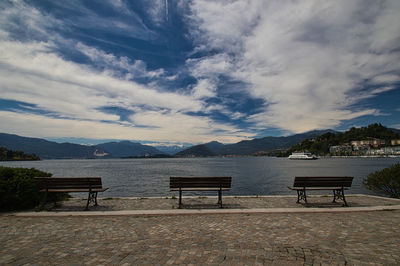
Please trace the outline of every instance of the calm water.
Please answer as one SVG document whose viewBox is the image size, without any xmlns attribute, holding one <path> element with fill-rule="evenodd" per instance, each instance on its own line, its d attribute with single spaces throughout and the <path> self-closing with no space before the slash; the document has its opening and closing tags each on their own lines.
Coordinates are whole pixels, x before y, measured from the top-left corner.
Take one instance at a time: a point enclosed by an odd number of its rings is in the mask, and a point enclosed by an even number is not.
<svg viewBox="0 0 400 266">
<path fill-rule="evenodd" d="M 232 176 L 232 190 L 223 195 L 279 195 L 296 194 L 286 188 L 293 183 L 293 177 L 297 175 L 349 175 L 355 177 L 350 193 L 357 193 L 374 194 L 362 187 L 362 180 L 371 172 L 382 169 L 400 161 L 400 158 L 339 158 L 321 159 L 313 161 L 295 161 L 284 158 L 262 157 L 250 157 L 246 158 L 211 158 L 157 159 L 138 159 L 52 160 L 21 162 L 0 162 L 2 166 L 35 168 L 52 173 L 54 177 L 69 176 L 102 176 L 103 185 L 111 189 L 102 193 L 102 197 L 130 196 L 134 197 L 157 196 L 165 196 L 177 194 L 169 191 L 169 176 Z"/>
</svg>

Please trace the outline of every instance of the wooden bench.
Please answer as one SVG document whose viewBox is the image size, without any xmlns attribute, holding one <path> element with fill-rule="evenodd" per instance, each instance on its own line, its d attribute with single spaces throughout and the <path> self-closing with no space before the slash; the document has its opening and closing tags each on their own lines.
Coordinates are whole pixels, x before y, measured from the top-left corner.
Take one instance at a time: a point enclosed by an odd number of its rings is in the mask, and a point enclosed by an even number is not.
<svg viewBox="0 0 400 266">
<path fill-rule="evenodd" d="M 170 191 L 179 191 L 179 208 L 183 207 L 182 206 L 182 191 L 218 191 L 218 203 L 222 209 L 222 191 L 230 190 L 231 186 L 231 177 L 170 177 Z"/>
<path fill-rule="evenodd" d="M 298 195 L 297 204 L 303 199 L 307 205 L 306 190 L 332 190 L 334 198 L 333 197 L 333 202 L 336 202 L 337 199 L 341 199 L 344 201 L 344 205 L 348 206 L 345 198 L 344 191 L 350 188 L 352 184 L 353 177 L 349 176 L 295 176 L 293 187 L 287 187 L 292 190 L 296 190 Z"/>
<path fill-rule="evenodd" d="M 44 202 L 46 202 L 48 193 L 62 192 L 66 193 L 71 192 L 88 192 L 88 197 L 86 206 L 85 210 L 88 210 L 89 203 L 93 202 L 95 207 L 97 204 L 97 196 L 98 192 L 103 192 L 109 188 L 103 188 L 102 184 L 101 177 L 35 177 L 39 186 L 40 192 L 45 192 Z"/>
</svg>

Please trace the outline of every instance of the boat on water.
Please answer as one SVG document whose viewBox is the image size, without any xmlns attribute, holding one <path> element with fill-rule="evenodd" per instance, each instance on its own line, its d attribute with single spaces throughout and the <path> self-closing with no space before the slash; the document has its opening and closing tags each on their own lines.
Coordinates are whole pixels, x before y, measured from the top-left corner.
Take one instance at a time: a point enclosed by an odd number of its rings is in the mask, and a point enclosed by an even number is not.
<svg viewBox="0 0 400 266">
<path fill-rule="evenodd" d="M 292 160 L 314 160 L 319 159 L 316 156 L 311 154 L 312 153 L 306 152 L 293 152 L 288 158 Z"/>
</svg>

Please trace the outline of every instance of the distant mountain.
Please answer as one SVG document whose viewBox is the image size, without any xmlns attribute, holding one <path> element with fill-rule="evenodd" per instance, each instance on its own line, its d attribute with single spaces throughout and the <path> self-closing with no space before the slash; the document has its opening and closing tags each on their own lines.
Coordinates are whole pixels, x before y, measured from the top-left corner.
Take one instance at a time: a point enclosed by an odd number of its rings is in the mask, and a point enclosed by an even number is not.
<svg viewBox="0 0 400 266">
<path fill-rule="evenodd" d="M 246 140 L 233 144 L 229 144 L 225 145 L 215 141 L 209 143 L 197 145 L 189 148 L 176 154 L 175 156 L 180 157 L 199 157 L 223 155 L 251 155 L 262 152 L 270 152 L 275 151 L 281 149 L 286 149 L 306 139 L 313 138 L 319 136 L 328 132 L 335 132 L 332 130 L 316 130 L 308 132 L 285 137 L 267 137 L 250 140 Z"/>
<path fill-rule="evenodd" d="M 251 155 L 260 151 L 269 152 L 276 150 L 282 149 L 286 149 L 306 139 L 313 138 L 317 137 L 328 132 L 335 132 L 331 130 L 315 130 L 309 132 L 298 134 L 293 135 L 285 137 L 266 137 L 257 139 L 249 140 L 242 141 L 234 144 L 225 145 L 225 149 L 224 149 L 222 154 L 226 155 L 230 154 L 235 155 Z"/>
<path fill-rule="evenodd" d="M 11 150 L 23 151 L 25 153 L 31 154 L 35 154 L 42 159 L 59 159 L 82 158 L 94 158 L 98 157 L 94 154 L 102 154 L 105 152 L 99 148 L 95 146 L 87 146 L 75 144 L 67 143 L 59 143 L 53 142 L 38 138 L 33 138 L 23 137 L 16 135 L 10 134 L 0 133 L 0 147 L 4 147 Z"/>
<path fill-rule="evenodd" d="M 13 150 L 22 151 L 29 154 L 35 154 L 42 159 L 73 159 L 110 158 L 151 156 L 160 154 L 164 154 L 152 146 L 148 146 L 137 143 L 133 143 L 129 141 L 112 142 L 91 146 L 67 143 L 58 143 L 38 138 L 31 138 L 10 134 L 0 133 L 0 147 L 5 147 L 6 149 Z"/>
<path fill-rule="evenodd" d="M 215 153 L 208 147 L 207 148 L 207 144 L 200 144 L 202 145 L 198 145 L 194 146 L 182 151 L 174 155 L 177 157 L 209 157 L 219 155 Z"/>
<path fill-rule="evenodd" d="M 109 153 L 111 157 L 117 158 L 126 157 L 134 157 L 147 156 L 151 156 L 159 154 L 163 154 L 164 153 L 155 148 L 151 146 L 141 144 L 128 141 L 121 141 L 119 142 L 110 142 L 97 145 L 96 146 L 103 150 L 107 153 Z"/>
<path fill-rule="evenodd" d="M 396 133 L 400 133 L 400 129 L 390 128 L 388 129 Z"/>
<path fill-rule="evenodd" d="M 216 141 L 214 141 L 204 144 L 210 151 L 216 154 L 223 154 L 225 152 L 226 148 L 227 145 L 225 145 L 221 143 Z"/>
<path fill-rule="evenodd" d="M 169 155 L 173 155 L 179 152 L 188 148 L 190 146 L 180 146 L 176 145 L 170 146 L 160 145 L 162 146 L 155 146 L 155 148 L 161 152 Z"/>
</svg>

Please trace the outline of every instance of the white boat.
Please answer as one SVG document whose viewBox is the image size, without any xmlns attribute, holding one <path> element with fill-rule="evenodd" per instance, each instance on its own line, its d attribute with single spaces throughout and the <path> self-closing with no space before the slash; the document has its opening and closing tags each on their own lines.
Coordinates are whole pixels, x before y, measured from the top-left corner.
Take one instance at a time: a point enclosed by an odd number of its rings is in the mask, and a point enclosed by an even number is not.
<svg viewBox="0 0 400 266">
<path fill-rule="evenodd" d="M 311 154 L 312 153 L 306 152 L 293 152 L 288 158 L 292 160 L 312 160 L 319 159 L 316 156 Z"/>
</svg>

